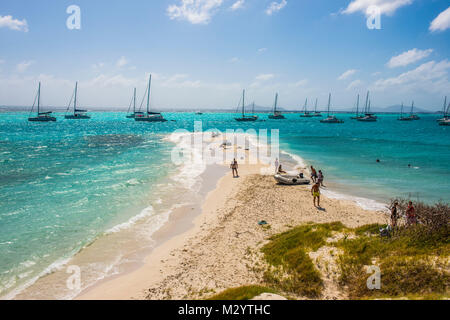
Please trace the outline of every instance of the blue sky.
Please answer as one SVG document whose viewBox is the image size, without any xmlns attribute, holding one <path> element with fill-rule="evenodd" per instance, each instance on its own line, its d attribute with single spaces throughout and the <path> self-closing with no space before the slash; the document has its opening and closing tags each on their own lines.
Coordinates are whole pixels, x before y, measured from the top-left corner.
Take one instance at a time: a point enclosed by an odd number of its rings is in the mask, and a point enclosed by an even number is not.
<svg viewBox="0 0 450 320">
<path fill-rule="evenodd" d="M 134 86 L 138 87 L 138 96 L 144 95 L 146 76 L 153 74 L 153 107 L 158 108 L 186 108 L 191 109 L 233 107 L 238 103 L 242 89 L 247 89 L 247 99 L 260 105 L 271 106 L 276 91 L 280 93 L 280 106 L 290 109 L 301 109 L 307 96 L 312 102 L 317 96 L 320 105 L 326 105 L 328 92 L 332 92 L 334 108 L 352 108 L 358 93 L 364 96 L 367 89 L 372 91 L 372 105 L 382 107 L 416 100 L 416 105 L 433 110 L 442 109 L 444 95 L 450 95 L 450 8 L 447 0 L 205 0 L 103 1 L 5 0 L 0 2 L 0 105 L 31 105 L 38 81 L 42 81 L 43 102 L 47 105 L 65 106 L 70 99 L 75 81 L 79 81 L 79 101 L 90 108 L 128 106 Z M 81 9 L 81 30 L 68 30 L 66 8 L 75 4 Z M 369 29 L 366 24 L 369 5 L 376 5 L 381 15 L 381 29 Z"/>
</svg>

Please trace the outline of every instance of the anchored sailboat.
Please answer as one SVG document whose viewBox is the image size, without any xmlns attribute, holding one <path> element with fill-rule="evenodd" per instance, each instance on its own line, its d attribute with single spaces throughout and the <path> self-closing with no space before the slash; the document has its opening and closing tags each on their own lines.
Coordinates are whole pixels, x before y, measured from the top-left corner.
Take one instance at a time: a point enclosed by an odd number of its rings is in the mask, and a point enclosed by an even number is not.
<svg viewBox="0 0 450 320">
<path fill-rule="evenodd" d="M 147 108 L 146 112 L 143 116 L 135 117 L 135 121 L 142 122 L 167 122 L 167 120 L 163 117 L 161 113 L 155 112 L 150 112 L 150 103 L 151 83 L 152 75 L 150 75 L 149 80 L 148 86 L 146 94 L 147 94 Z"/>
<path fill-rule="evenodd" d="M 315 104 L 315 108 L 314 117 L 322 117 L 322 114 L 319 112 L 317 110 L 318 99 L 316 98 Z"/>
<path fill-rule="evenodd" d="M 447 107 L 447 96 L 445 96 L 443 108 L 443 118 L 439 119 L 437 119 L 437 122 L 441 122 L 447 120 L 448 118 L 448 111 L 449 111 Z M 450 108 L 450 104 L 449 102 L 449 106 Z"/>
<path fill-rule="evenodd" d="M 51 115 L 52 113 L 51 111 L 47 112 L 41 112 L 40 109 L 40 96 L 41 88 L 41 84 L 39 81 L 38 91 L 37 95 L 33 104 L 31 112 L 33 112 L 34 107 L 37 99 L 37 116 L 35 117 L 30 117 L 29 116 L 28 121 L 33 122 L 55 122 L 56 118 Z"/>
<path fill-rule="evenodd" d="M 134 92 L 133 97 L 128 110 L 126 118 L 133 119 L 137 118 L 138 117 L 142 117 L 144 116 L 144 112 L 136 111 L 136 88 L 134 88 Z M 129 114 L 131 108 L 131 104 L 133 104 L 133 113 L 131 114 Z"/>
<path fill-rule="evenodd" d="M 414 114 L 414 101 L 412 102 L 411 113 L 410 118 L 413 120 L 420 120 L 420 117 L 416 114 Z"/>
<path fill-rule="evenodd" d="M 301 115 L 299 116 L 302 117 L 309 118 L 314 116 L 314 115 L 307 111 L 307 106 L 308 100 L 307 97 L 305 102 L 304 109 L 304 113 Z"/>
<path fill-rule="evenodd" d="M 91 117 L 85 113 L 87 113 L 87 110 L 85 110 L 77 109 L 77 96 L 78 86 L 78 82 L 76 82 L 76 84 L 74 94 L 74 109 L 73 114 L 67 115 L 66 113 L 65 118 L 66 119 L 74 120 L 77 119 L 90 119 Z M 66 112 L 69 110 L 72 100 L 71 100 L 67 109 Z"/>
<path fill-rule="evenodd" d="M 330 115 L 331 97 L 331 93 L 329 94 L 328 107 L 328 116 L 327 118 L 320 121 L 322 123 L 328 123 L 339 124 L 344 123 L 344 121 L 339 119 L 335 116 L 334 115 Z"/>
<path fill-rule="evenodd" d="M 245 90 L 243 90 L 242 101 L 242 117 L 240 118 L 235 118 L 236 121 L 241 122 L 252 122 L 257 120 L 258 118 L 258 117 L 254 115 L 250 116 L 246 116 L 245 113 Z M 253 103 L 253 107 L 254 109 L 254 105 Z"/>
<path fill-rule="evenodd" d="M 401 113 L 399 118 L 397 119 L 400 121 L 411 121 L 414 120 L 410 117 L 404 117 L 403 114 L 404 105 L 402 102 L 401 109 Z"/>
<path fill-rule="evenodd" d="M 356 120 L 363 118 L 363 117 L 359 112 L 359 108 L 360 96 L 358 93 L 357 98 L 357 104 L 356 113 L 354 117 L 351 117 L 351 119 Z"/>
<path fill-rule="evenodd" d="M 356 120 L 363 122 L 375 122 L 377 121 L 377 117 L 372 113 L 370 111 L 371 106 L 371 102 L 369 99 L 369 90 L 367 93 L 365 111 L 365 116 L 359 118 Z"/>
<path fill-rule="evenodd" d="M 278 97 L 278 93 L 276 93 L 274 107 L 274 111 L 272 115 L 269 115 L 269 119 L 276 119 L 274 120 L 286 119 L 285 116 L 280 113 L 282 112 L 277 111 Z"/>
<path fill-rule="evenodd" d="M 444 116 L 443 118 L 438 120 L 439 125 L 442 126 L 450 126 L 450 119 L 449 115 L 450 107 L 450 102 L 446 108 L 446 105 L 447 97 L 445 97 L 444 106 Z"/>
</svg>

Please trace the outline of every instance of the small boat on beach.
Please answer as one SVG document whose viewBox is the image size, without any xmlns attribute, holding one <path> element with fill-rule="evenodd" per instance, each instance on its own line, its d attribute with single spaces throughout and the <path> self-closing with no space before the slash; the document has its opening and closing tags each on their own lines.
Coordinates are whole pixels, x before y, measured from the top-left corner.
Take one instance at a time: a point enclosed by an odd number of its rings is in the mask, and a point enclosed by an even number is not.
<svg viewBox="0 0 450 320">
<path fill-rule="evenodd" d="M 270 119 L 277 120 L 281 120 L 286 119 L 285 117 L 281 112 L 277 111 L 278 98 L 278 94 L 277 92 L 275 98 L 274 109 L 273 114 L 268 117 Z"/>
<path fill-rule="evenodd" d="M 239 118 L 235 118 L 236 121 L 241 122 L 253 122 L 259 119 L 258 118 L 258 117 L 254 115 L 250 116 L 245 115 L 245 90 L 243 90 L 242 99 L 242 117 Z M 254 108 L 254 103 L 253 106 Z"/>
<path fill-rule="evenodd" d="M 85 110 L 77 109 L 77 96 L 78 86 L 78 82 L 76 82 L 74 94 L 74 107 L 73 114 L 65 115 L 65 119 L 72 120 L 84 120 L 91 119 L 91 117 L 85 113 L 87 113 L 87 110 Z M 67 109 L 66 112 L 69 110 L 72 100 L 71 100 Z"/>
<path fill-rule="evenodd" d="M 300 177 L 300 175 L 295 176 L 293 175 L 284 175 L 276 174 L 275 176 L 274 174 L 274 178 L 279 184 L 286 185 L 308 185 L 310 184 L 310 180 L 305 178 Z"/>
<path fill-rule="evenodd" d="M 320 121 L 321 123 L 336 124 L 340 124 L 344 123 L 344 121 L 339 119 L 335 116 L 334 115 L 330 115 L 331 97 L 331 93 L 329 94 L 328 107 L 328 113 L 327 118 Z"/>
<path fill-rule="evenodd" d="M 148 86 L 146 91 L 147 97 L 147 109 L 145 114 L 141 117 L 135 117 L 135 121 L 140 122 L 167 122 L 167 120 L 163 117 L 161 113 L 157 112 L 150 112 L 150 103 L 151 83 L 152 75 L 149 76 L 149 81 Z"/>
<path fill-rule="evenodd" d="M 37 95 L 33 104 L 31 112 L 33 112 L 34 106 L 36 102 L 36 98 L 37 100 L 37 116 L 35 117 L 30 117 L 29 116 L 28 121 L 33 122 L 55 122 L 56 118 L 52 116 L 52 112 L 51 111 L 45 112 L 41 112 L 40 109 L 40 98 L 41 88 L 41 84 L 39 81 L 38 91 Z"/>
<path fill-rule="evenodd" d="M 138 117 L 143 117 L 145 113 L 136 111 L 136 88 L 134 88 L 134 92 L 133 96 L 132 101 L 130 104 L 129 109 L 128 109 L 126 118 L 130 119 L 134 119 Z M 130 114 L 129 111 L 130 113 L 131 106 L 133 103 L 133 113 Z"/>
<path fill-rule="evenodd" d="M 300 114 L 300 117 L 309 118 L 314 117 L 314 115 L 307 110 L 307 106 L 308 100 L 307 97 L 305 103 L 304 108 L 304 112 L 301 116 Z"/>
</svg>

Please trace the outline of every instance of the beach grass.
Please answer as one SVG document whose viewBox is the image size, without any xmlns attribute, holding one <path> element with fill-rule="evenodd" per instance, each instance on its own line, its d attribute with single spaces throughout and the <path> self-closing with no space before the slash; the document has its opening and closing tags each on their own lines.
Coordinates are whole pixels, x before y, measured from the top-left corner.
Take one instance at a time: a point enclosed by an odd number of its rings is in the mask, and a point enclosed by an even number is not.
<svg viewBox="0 0 450 320">
<path fill-rule="evenodd" d="M 289 231 L 272 237 L 270 242 L 262 248 L 265 259 L 269 266 L 264 274 L 264 279 L 267 283 L 284 292 L 313 298 L 317 298 L 321 295 L 323 284 L 320 273 L 315 266 L 308 254 L 309 251 L 315 251 L 326 244 L 326 239 L 331 236 L 333 232 L 341 231 L 345 228 L 341 222 L 321 224 L 312 224 L 296 227 Z"/>
</svg>

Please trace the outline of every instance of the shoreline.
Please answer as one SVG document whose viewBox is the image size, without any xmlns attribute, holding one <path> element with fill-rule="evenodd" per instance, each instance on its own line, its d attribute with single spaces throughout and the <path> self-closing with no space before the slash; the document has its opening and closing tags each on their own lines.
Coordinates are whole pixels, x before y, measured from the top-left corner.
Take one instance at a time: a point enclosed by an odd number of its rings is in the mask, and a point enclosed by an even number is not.
<svg viewBox="0 0 450 320">
<path fill-rule="evenodd" d="M 292 197 L 292 190 L 299 193 L 301 199 L 309 199 L 302 206 L 310 207 L 308 213 L 302 217 L 291 217 L 284 215 L 280 221 L 270 221 L 271 229 L 268 233 L 273 234 L 286 229 L 287 223 L 326 222 L 340 221 L 351 227 L 372 223 L 383 223 L 388 220 L 382 212 L 364 210 L 351 200 L 333 200 L 324 196 L 322 201 L 333 208 L 331 216 L 322 216 L 319 211 L 312 208 L 308 187 L 293 187 L 278 186 L 270 175 L 261 175 L 261 170 L 267 165 L 240 165 L 240 179 L 233 179 L 230 173 L 219 179 L 214 190 L 209 192 L 201 207 L 201 212 L 192 222 L 192 227 L 177 235 L 167 235 L 167 241 L 155 248 L 145 259 L 143 265 L 133 271 L 110 278 L 89 288 L 75 298 L 79 300 L 173 299 L 200 299 L 205 297 L 203 292 L 218 292 L 233 286 L 249 284 L 260 280 L 257 276 L 248 271 L 246 266 L 255 263 L 244 253 L 248 248 L 252 251 L 262 243 L 267 236 L 264 230 L 255 240 L 247 237 L 255 232 L 260 233 L 262 229 L 256 224 L 258 219 L 254 219 L 252 229 L 256 226 L 257 230 L 247 231 L 240 221 L 234 221 L 230 214 L 241 208 L 239 197 L 245 188 L 252 188 L 256 179 L 280 188 L 289 188 L 287 193 Z M 247 238 L 245 242 L 248 246 L 237 244 L 220 248 L 226 243 L 242 238 Z M 228 223 L 235 224 L 232 229 L 225 233 Z M 221 280 L 215 280 L 216 274 L 220 276 Z M 252 211 L 252 215 L 258 216 L 257 212 Z"/>
</svg>

